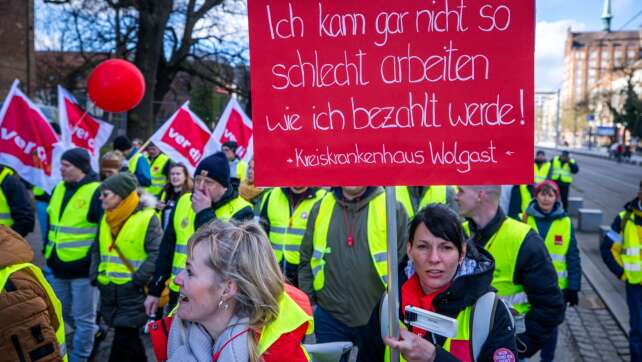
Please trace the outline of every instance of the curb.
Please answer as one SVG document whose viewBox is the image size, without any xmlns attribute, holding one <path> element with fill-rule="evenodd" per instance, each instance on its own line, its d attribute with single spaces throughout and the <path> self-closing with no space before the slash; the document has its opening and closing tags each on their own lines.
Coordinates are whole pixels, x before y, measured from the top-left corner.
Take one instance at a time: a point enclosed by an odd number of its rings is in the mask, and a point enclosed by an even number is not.
<svg viewBox="0 0 642 362">
<path fill-rule="evenodd" d="M 561 147 L 563 148 L 555 148 L 543 146 L 536 146 L 537 149 L 541 149 L 549 151 L 561 151 L 565 150 L 572 154 L 604 159 L 609 160 L 614 160 L 606 154 L 599 154 L 592 152 L 584 151 L 571 148 Z M 642 160 L 623 160 L 622 163 L 627 164 L 638 166 L 642 166 Z"/>
</svg>

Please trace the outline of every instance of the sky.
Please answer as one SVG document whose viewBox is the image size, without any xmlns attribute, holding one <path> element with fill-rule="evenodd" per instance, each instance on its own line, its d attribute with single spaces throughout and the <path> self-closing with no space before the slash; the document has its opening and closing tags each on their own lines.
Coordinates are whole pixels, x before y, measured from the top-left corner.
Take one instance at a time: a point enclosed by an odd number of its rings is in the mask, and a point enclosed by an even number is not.
<svg viewBox="0 0 642 362">
<path fill-rule="evenodd" d="M 601 15 L 604 0 L 536 0 L 536 39 L 535 62 L 535 84 L 537 90 L 555 90 L 559 88 L 562 80 L 563 60 L 566 31 L 570 26 L 573 31 L 599 31 L 602 27 Z M 642 24 L 642 0 L 612 0 L 612 9 L 613 15 L 612 30 L 624 30 L 639 29 Z M 40 49 L 53 48 L 59 48 L 56 32 L 38 26 L 37 22 L 36 47 Z M 247 42 L 247 24 L 241 21 L 242 25 L 239 29 L 231 33 L 241 34 L 239 41 Z M 36 0 L 37 13 L 46 14 L 54 8 L 45 9 L 41 0 Z M 236 19 L 233 23 L 238 23 L 240 19 Z"/>
<path fill-rule="evenodd" d="M 536 40 L 535 63 L 535 81 L 537 90 L 554 90 L 560 87 L 562 78 L 564 47 L 566 38 L 566 30 L 569 26 L 574 31 L 598 31 L 602 29 L 601 14 L 604 0 L 536 0 Z M 613 31 L 639 29 L 642 24 L 642 13 L 634 18 L 627 26 L 623 28 L 626 23 L 642 10 L 642 0 L 612 0 L 612 8 L 613 18 L 610 26 Z"/>
</svg>

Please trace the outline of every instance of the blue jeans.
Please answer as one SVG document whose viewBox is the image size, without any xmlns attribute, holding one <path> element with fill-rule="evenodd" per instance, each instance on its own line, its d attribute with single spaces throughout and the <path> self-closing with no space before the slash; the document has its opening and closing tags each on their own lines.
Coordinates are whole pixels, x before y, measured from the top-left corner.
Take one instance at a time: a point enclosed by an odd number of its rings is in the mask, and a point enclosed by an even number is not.
<svg viewBox="0 0 642 362">
<path fill-rule="evenodd" d="M 558 327 L 555 327 L 551 334 L 547 340 L 544 344 L 541 349 L 540 356 L 541 362 L 550 362 L 554 361 L 554 358 L 556 347 L 558 336 Z"/>
<path fill-rule="evenodd" d="M 94 342 L 94 338 L 98 328 L 96 324 L 96 313 L 98 298 L 98 292 L 96 288 L 91 285 L 88 278 L 68 279 L 59 279 L 52 276 L 51 284 L 62 305 L 63 318 L 66 324 L 74 328 L 74 334 L 72 344 L 72 350 L 68 360 L 71 362 L 82 362 L 87 361 L 91 354 Z"/>
<path fill-rule="evenodd" d="M 46 243 L 47 239 L 47 232 L 48 232 L 46 223 L 48 214 L 47 212 L 48 204 L 47 202 L 41 201 L 36 200 L 36 214 L 38 222 L 40 229 L 41 236 L 42 238 L 43 248 Z"/>
<path fill-rule="evenodd" d="M 355 327 L 350 327 L 337 320 L 328 312 L 324 310 L 317 305 L 314 314 L 315 334 L 317 343 L 339 342 L 344 341 L 351 341 L 358 349 L 357 362 L 372 362 L 383 361 L 385 348 L 380 335 L 379 316 L 379 308 L 376 307 L 371 316 L 367 325 Z M 347 361 L 347 356 L 343 356 L 342 362 Z"/>
<path fill-rule="evenodd" d="M 626 286 L 626 292 L 627 304 L 629 309 L 630 323 L 630 332 L 629 337 L 630 355 L 631 361 L 642 361 L 642 285 L 634 285 L 627 283 Z"/>
</svg>

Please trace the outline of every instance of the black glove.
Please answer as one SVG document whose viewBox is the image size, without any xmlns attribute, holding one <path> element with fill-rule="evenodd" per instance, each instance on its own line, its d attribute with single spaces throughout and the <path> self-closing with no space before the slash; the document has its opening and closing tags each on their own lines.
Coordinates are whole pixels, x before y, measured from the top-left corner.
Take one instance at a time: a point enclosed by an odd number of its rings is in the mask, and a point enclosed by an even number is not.
<svg viewBox="0 0 642 362">
<path fill-rule="evenodd" d="M 566 289 L 565 291 L 564 289 L 564 297 L 565 303 L 567 303 L 571 306 L 577 306 L 579 301 L 578 291 L 574 290 L 570 290 Z"/>
</svg>

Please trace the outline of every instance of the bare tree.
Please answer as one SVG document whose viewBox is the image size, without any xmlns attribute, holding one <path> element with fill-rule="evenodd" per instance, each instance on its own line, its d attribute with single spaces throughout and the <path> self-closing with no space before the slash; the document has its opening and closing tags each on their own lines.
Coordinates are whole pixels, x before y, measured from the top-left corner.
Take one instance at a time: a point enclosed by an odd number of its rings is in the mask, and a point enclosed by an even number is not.
<svg viewBox="0 0 642 362">
<path fill-rule="evenodd" d="M 146 92 L 140 104 L 128 114 L 128 134 L 133 137 L 145 137 L 150 135 L 162 102 L 170 90 L 178 74 L 182 72 L 206 81 L 216 86 L 249 98 L 249 86 L 239 87 L 234 83 L 238 77 L 237 66 L 247 64 L 247 44 L 231 42 L 238 32 L 229 29 L 230 21 L 229 16 L 244 12 L 244 3 L 237 0 L 42 0 L 62 9 L 62 16 L 49 21 L 62 21 L 65 39 L 61 41 L 68 50 L 77 51 L 92 67 L 96 62 L 96 57 L 89 55 L 104 51 L 112 56 L 130 60 L 139 68 L 146 82 Z"/>
</svg>

